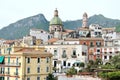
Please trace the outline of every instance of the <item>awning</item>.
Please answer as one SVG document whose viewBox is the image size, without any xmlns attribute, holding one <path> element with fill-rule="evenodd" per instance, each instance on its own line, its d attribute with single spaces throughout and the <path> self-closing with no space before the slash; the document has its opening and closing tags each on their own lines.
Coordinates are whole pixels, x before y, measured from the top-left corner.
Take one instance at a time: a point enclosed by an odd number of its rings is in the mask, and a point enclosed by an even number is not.
<svg viewBox="0 0 120 80">
<path fill-rule="evenodd" d="M 82 62 L 74 62 L 74 64 L 80 64 Z"/>
<path fill-rule="evenodd" d="M 0 56 L 0 63 L 2 63 L 4 59 L 4 56 Z"/>
</svg>

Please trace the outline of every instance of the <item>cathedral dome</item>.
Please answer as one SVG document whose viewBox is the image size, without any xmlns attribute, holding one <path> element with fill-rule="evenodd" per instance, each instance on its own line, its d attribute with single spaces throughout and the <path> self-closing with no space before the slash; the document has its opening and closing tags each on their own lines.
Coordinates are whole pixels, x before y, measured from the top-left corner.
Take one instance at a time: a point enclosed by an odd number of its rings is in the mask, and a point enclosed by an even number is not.
<svg viewBox="0 0 120 80">
<path fill-rule="evenodd" d="M 58 16 L 54 16 L 50 22 L 50 25 L 62 25 L 62 21 Z"/>
<path fill-rule="evenodd" d="M 54 12 L 54 17 L 51 19 L 50 24 L 51 25 L 62 25 L 62 21 L 59 17 L 58 15 L 58 11 L 57 8 Z"/>
</svg>

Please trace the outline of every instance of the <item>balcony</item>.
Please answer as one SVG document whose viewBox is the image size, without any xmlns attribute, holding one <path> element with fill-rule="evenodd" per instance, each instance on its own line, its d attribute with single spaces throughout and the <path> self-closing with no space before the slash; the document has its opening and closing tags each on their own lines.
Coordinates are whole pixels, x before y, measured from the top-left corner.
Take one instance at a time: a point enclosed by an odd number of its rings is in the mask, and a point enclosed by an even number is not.
<svg viewBox="0 0 120 80">
<path fill-rule="evenodd" d="M 6 66 L 21 66 L 21 63 L 5 63 Z"/>
<path fill-rule="evenodd" d="M 66 58 L 67 57 L 66 53 L 65 56 L 63 53 L 62 58 Z"/>
<path fill-rule="evenodd" d="M 94 45 L 90 45 L 90 47 L 94 47 Z"/>
<path fill-rule="evenodd" d="M 14 72 L 14 75 L 18 75 L 18 72 Z"/>
<path fill-rule="evenodd" d="M 89 52 L 89 55 L 93 55 L 93 52 Z"/>
<path fill-rule="evenodd" d="M 5 72 L 5 74 L 10 74 L 10 72 Z"/>
<path fill-rule="evenodd" d="M 0 74 L 4 74 L 4 71 L 0 71 Z"/>
<path fill-rule="evenodd" d="M 71 55 L 72 58 L 77 58 L 77 56 L 75 55 Z"/>
</svg>

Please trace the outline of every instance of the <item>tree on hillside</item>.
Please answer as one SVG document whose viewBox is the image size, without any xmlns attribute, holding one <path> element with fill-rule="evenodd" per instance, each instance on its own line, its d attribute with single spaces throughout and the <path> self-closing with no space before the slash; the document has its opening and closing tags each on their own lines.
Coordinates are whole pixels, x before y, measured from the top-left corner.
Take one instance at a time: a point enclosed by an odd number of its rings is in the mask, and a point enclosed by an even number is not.
<svg viewBox="0 0 120 80">
<path fill-rule="evenodd" d="M 116 26 L 116 32 L 120 32 L 120 25 L 118 26 Z"/>
</svg>

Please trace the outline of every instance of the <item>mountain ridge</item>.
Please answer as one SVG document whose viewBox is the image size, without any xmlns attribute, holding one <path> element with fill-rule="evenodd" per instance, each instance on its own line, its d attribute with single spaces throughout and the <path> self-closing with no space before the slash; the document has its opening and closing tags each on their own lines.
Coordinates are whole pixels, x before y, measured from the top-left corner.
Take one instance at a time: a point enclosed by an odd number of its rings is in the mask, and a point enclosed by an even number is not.
<svg viewBox="0 0 120 80">
<path fill-rule="evenodd" d="M 49 21 L 45 18 L 44 14 L 39 14 L 25 18 L 22 19 L 17 21 L 14 23 L 12 23 L 7 26 L 2 28 L 1 30 L 0 28 L 0 38 L 9 39 L 18 39 L 23 37 L 24 36 L 29 35 L 29 30 L 32 28 L 42 29 L 48 31 L 49 27 Z M 88 25 L 93 24 L 98 24 L 104 27 L 115 27 L 120 25 L 120 20 L 116 19 L 107 18 L 100 14 L 98 15 L 96 15 L 96 14 L 88 18 Z M 71 20 L 63 21 L 64 28 L 67 29 L 74 29 L 74 30 L 82 26 L 82 19 L 77 19 L 79 20 Z"/>
</svg>

